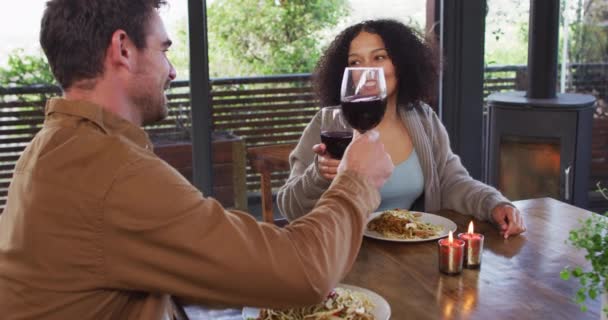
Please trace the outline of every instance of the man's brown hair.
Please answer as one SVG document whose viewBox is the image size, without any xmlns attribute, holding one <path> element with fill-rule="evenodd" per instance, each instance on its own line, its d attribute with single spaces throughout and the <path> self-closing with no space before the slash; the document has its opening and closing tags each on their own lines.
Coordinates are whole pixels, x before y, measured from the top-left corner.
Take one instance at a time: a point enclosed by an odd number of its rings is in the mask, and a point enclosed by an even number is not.
<svg viewBox="0 0 608 320">
<path fill-rule="evenodd" d="M 125 31 L 138 49 L 146 48 L 146 33 L 149 20 L 154 10 L 165 4 L 167 0 L 51 0 L 47 3 L 41 22 L 40 43 L 46 55 L 53 74 L 64 90 L 69 88 L 78 81 L 96 78 L 103 74 L 103 61 L 113 33 L 120 28 Z"/>
</svg>

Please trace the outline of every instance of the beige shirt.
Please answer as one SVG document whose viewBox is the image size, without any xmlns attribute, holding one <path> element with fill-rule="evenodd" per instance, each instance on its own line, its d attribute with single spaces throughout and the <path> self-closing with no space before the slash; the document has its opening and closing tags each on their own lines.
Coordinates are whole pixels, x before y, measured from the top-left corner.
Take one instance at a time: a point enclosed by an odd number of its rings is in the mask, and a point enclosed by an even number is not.
<svg viewBox="0 0 608 320">
<path fill-rule="evenodd" d="M 461 213 L 474 216 L 480 220 L 493 221 L 491 214 L 492 209 L 501 204 L 513 205 L 496 189 L 472 178 L 461 162 L 458 156 L 452 152 L 447 132 L 436 113 L 427 104 L 421 104 L 410 110 L 405 110 L 399 106 L 399 116 L 409 133 L 420 162 L 424 179 L 424 212 L 435 212 L 441 209 L 451 209 Z M 315 161 L 315 154 L 311 151 L 314 144 L 320 143 L 320 127 L 321 119 L 319 111 L 313 118 L 304 131 L 296 147 L 290 156 L 291 173 L 287 181 L 280 189 L 277 195 L 277 204 L 282 214 L 290 220 L 306 215 L 315 205 L 317 201 L 329 186 L 331 182 L 319 174 Z"/>
<path fill-rule="evenodd" d="M 17 164 L 9 191 L 6 209 L 0 217 L 0 315 L 4 319 L 160 319 L 167 313 L 169 294 L 205 304 L 241 305 L 283 307 L 316 303 L 347 274 L 358 252 L 367 215 L 379 204 L 379 192 L 358 174 L 347 172 L 337 177 L 310 214 L 282 229 L 269 224 L 259 223 L 247 213 L 225 211 L 217 200 L 206 198 L 176 171 L 153 153 L 147 136 L 142 129 L 90 103 L 54 99 L 48 102 L 44 126 L 23 153 Z"/>
</svg>

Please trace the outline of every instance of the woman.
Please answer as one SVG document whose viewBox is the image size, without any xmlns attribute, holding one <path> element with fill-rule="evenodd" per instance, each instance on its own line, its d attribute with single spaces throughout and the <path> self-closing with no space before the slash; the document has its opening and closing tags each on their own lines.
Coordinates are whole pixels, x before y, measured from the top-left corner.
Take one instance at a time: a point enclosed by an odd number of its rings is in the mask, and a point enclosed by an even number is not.
<svg viewBox="0 0 608 320">
<path fill-rule="evenodd" d="M 422 211 L 432 212 L 445 208 L 472 215 L 479 219 L 493 222 L 505 238 L 525 231 L 523 220 L 518 210 L 494 188 L 473 179 L 462 165 L 458 156 L 451 151 L 446 130 L 435 113 L 423 100 L 433 95 L 438 73 L 435 52 L 412 29 L 395 20 L 370 20 L 351 26 L 338 35 L 328 48 L 319 62 L 315 71 L 315 89 L 322 105 L 338 105 L 340 101 L 340 88 L 343 71 L 346 66 L 373 67 L 382 67 L 386 78 L 387 94 L 387 108 L 383 119 L 376 128 L 395 166 L 393 174 L 381 190 L 382 201 L 379 210 L 395 208 L 411 208 Z M 339 160 L 333 159 L 325 151 L 325 145 L 320 142 L 320 114 L 317 114 L 307 126 L 298 144 L 290 156 L 291 174 L 285 185 L 279 191 L 277 198 L 278 207 L 288 219 L 293 220 L 309 212 L 335 176 Z"/>
</svg>

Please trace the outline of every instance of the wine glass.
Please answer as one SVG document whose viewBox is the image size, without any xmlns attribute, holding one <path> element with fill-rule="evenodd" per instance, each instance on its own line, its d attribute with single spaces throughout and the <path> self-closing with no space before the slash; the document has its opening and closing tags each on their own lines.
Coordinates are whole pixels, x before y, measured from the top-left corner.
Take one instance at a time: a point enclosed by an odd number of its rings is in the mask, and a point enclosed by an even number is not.
<svg viewBox="0 0 608 320">
<path fill-rule="evenodd" d="M 383 69 L 377 68 L 347 67 L 344 71 L 341 88 L 341 104 L 343 113 L 345 118 L 351 126 L 362 133 L 373 128 L 379 124 L 383 117 L 386 109 L 387 95 L 386 84 Z"/>
<path fill-rule="evenodd" d="M 347 147 L 350 143 L 353 137 L 353 130 L 344 119 L 341 108 L 338 105 L 333 107 L 325 107 L 321 109 L 321 140 L 326 146 L 326 150 L 333 159 L 341 159 Z"/>
</svg>

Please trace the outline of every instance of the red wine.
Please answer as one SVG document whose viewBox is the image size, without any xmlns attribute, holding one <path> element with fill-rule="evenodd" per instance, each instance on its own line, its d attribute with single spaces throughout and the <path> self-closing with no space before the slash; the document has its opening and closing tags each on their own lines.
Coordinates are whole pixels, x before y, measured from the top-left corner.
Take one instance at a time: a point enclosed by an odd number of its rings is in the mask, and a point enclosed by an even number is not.
<svg viewBox="0 0 608 320">
<path fill-rule="evenodd" d="M 333 158 L 338 159 L 342 159 L 345 150 L 352 140 L 353 134 L 352 132 L 334 132 L 323 131 L 321 134 L 321 140 L 326 146 L 326 150 Z"/>
<path fill-rule="evenodd" d="M 379 124 L 382 119 L 386 109 L 386 98 L 382 99 L 375 97 L 354 97 L 356 98 L 346 100 L 341 103 L 343 113 L 345 118 L 351 126 L 361 132 L 364 132 L 373 128 Z"/>
</svg>

